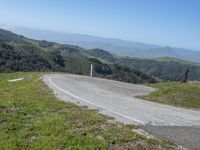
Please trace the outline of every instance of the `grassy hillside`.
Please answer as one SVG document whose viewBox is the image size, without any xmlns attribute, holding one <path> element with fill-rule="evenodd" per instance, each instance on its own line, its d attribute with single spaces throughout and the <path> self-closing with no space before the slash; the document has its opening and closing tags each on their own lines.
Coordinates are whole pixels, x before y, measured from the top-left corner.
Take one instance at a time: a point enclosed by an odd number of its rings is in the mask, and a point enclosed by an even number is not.
<svg viewBox="0 0 200 150">
<path fill-rule="evenodd" d="M 162 62 L 177 62 L 183 64 L 195 65 L 200 66 L 200 63 L 198 63 L 192 62 L 177 58 L 171 57 L 157 57 L 159 58 L 155 58 L 154 60 Z"/>
<path fill-rule="evenodd" d="M 0 150 L 10 150 L 33 149 L 65 149 L 72 150 L 76 149 L 80 150 L 109 149 L 133 149 L 137 150 L 146 149 L 155 149 L 159 150 L 168 149 L 177 149 L 173 144 L 163 141 L 147 138 L 134 132 L 131 130 L 134 126 L 125 125 L 123 126 L 115 123 L 107 117 L 99 114 L 93 110 L 89 110 L 85 107 L 80 107 L 73 104 L 60 101 L 54 97 L 53 93 L 46 88 L 40 79 L 42 73 L 13 73 L 9 74 L 0 74 Z M 24 77 L 24 80 L 10 83 L 8 80 L 17 78 L 19 77 Z"/>
<path fill-rule="evenodd" d="M 184 64 L 182 60 L 173 59 L 173 61 L 167 61 L 163 62 L 154 60 L 146 59 L 141 59 L 126 57 L 117 57 L 110 53 L 106 51 L 100 49 L 96 49 L 86 50 L 77 46 L 76 46 L 45 41 L 40 41 L 29 39 L 19 35 L 14 34 L 8 31 L 0 30 L 0 72 L 28 71 L 56 71 L 67 72 L 77 74 L 89 75 L 90 68 L 90 64 L 94 65 L 95 76 L 100 77 L 116 80 L 134 83 L 155 82 L 162 80 L 165 81 L 179 81 L 182 75 L 189 65 L 190 70 L 189 75 L 189 80 L 200 80 L 200 66 L 195 65 L 188 62 Z"/>
<path fill-rule="evenodd" d="M 167 56 L 171 57 L 175 57 L 184 59 L 197 62 L 200 62 L 200 52 L 187 49 L 170 47 L 168 46 L 166 47 L 144 43 L 128 41 L 119 39 L 112 39 L 108 38 L 96 37 L 88 35 L 75 34 L 71 33 L 70 34 L 64 33 L 58 33 L 54 32 L 46 31 L 24 28 L 12 27 L 14 28 L 10 28 L 13 32 L 19 33 L 28 37 L 31 37 L 35 39 L 44 39 L 50 41 L 59 41 L 60 43 L 64 43 L 68 42 L 69 44 L 78 45 L 87 49 L 89 49 L 100 48 L 120 56 L 126 56 L 144 58 L 148 58 L 152 59 L 153 58 Z M 45 34 L 41 33 L 45 32 Z"/>
<path fill-rule="evenodd" d="M 99 49 L 93 49 L 86 52 L 89 54 L 95 57 L 100 58 L 111 63 L 121 65 L 129 68 L 138 70 L 156 78 L 165 81 L 176 81 L 180 80 L 183 74 L 187 68 L 188 67 L 190 68 L 189 77 L 190 80 L 200 80 L 200 66 L 198 66 L 198 63 L 192 63 L 183 60 L 170 57 L 166 57 L 158 58 L 158 60 L 144 59 L 135 58 L 127 57 L 117 57 L 103 50 Z"/>
<path fill-rule="evenodd" d="M 89 55 L 93 56 L 97 58 L 101 58 L 102 60 L 106 60 L 108 62 L 114 62 L 116 59 L 116 57 L 110 53 L 101 49 L 90 49 L 86 51 L 83 52 Z"/>
<path fill-rule="evenodd" d="M 116 60 L 118 61 L 114 62 L 116 63 L 123 66 L 136 69 L 142 72 L 144 72 L 151 76 L 159 78 L 164 81 L 179 81 L 182 77 L 183 74 L 188 67 L 190 68 L 189 75 L 189 80 L 200 80 L 200 67 L 195 65 L 185 64 L 184 64 L 177 62 L 159 62 L 154 60 L 146 59 L 128 58 L 121 58 Z"/>
<path fill-rule="evenodd" d="M 194 83 L 189 83 L 171 82 L 167 82 L 163 83 L 151 84 L 151 86 L 158 89 L 158 90 L 150 94 L 151 95 L 143 96 L 142 98 L 152 101 L 167 104 L 181 107 L 192 108 L 200 108 L 200 84 Z"/>
<path fill-rule="evenodd" d="M 76 74 L 89 75 L 90 69 L 90 65 L 93 64 L 94 66 L 95 76 L 101 77 L 128 82 L 135 83 L 152 82 L 156 82 L 156 80 L 149 76 L 135 69 L 131 69 L 126 67 L 118 66 L 112 64 L 108 64 L 97 59 L 89 57 L 85 53 L 86 50 L 77 46 L 70 45 L 64 44 L 60 44 L 52 42 L 32 40 L 22 36 L 14 34 L 14 33 L 0 29 L 0 72 L 30 71 L 55 71 L 72 73 Z"/>
</svg>

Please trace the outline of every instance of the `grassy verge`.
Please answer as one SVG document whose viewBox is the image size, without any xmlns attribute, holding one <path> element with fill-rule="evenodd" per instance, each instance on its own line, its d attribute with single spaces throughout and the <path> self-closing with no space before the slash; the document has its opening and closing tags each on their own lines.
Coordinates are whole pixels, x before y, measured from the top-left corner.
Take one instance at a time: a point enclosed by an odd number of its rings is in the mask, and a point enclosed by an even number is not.
<svg viewBox="0 0 200 150">
<path fill-rule="evenodd" d="M 151 84 L 151 86 L 158 89 L 158 90 L 146 96 L 142 96 L 141 98 L 152 101 L 162 103 L 176 106 L 181 107 L 190 108 L 194 108 L 199 109 L 200 107 L 200 84 L 194 83 L 189 83 L 171 82 L 167 82 L 165 83 L 161 83 Z"/>
<path fill-rule="evenodd" d="M 125 125 L 120 125 L 110 121 L 110 118 L 102 115 L 93 110 L 89 110 L 85 107 L 80 107 L 70 103 L 65 103 L 60 101 L 55 98 L 51 91 L 47 89 L 39 78 L 43 74 L 37 73 L 16 73 L 12 74 L 0 74 L 0 150 L 25 149 L 66 149 L 71 150 L 78 149 L 82 150 L 113 149 L 175 149 L 175 146 L 165 141 L 149 139 L 132 131 L 133 126 Z M 11 83 L 7 82 L 8 79 L 14 79 L 23 76 L 26 78 L 23 80 Z"/>
</svg>

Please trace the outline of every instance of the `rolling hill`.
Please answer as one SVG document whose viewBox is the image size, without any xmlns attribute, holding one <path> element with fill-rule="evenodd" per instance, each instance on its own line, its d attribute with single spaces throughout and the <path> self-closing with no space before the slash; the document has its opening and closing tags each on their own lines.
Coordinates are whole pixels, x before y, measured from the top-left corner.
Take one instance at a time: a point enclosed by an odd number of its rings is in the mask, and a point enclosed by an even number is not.
<svg viewBox="0 0 200 150">
<path fill-rule="evenodd" d="M 0 72 L 27 71 L 59 71 L 72 73 L 77 74 L 89 75 L 90 63 L 94 64 L 95 76 L 128 82 L 136 83 L 149 82 L 154 82 L 162 80 L 165 81 L 169 80 L 174 81 L 180 80 L 184 71 L 189 66 L 190 70 L 189 79 L 192 80 L 200 80 L 200 67 L 195 63 L 191 63 L 188 61 L 170 57 L 158 58 L 155 60 L 147 59 L 143 59 L 128 57 L 121 57 L 104 50 L 100 49 L 90 49 L 88 50 L 77 46 L 65 44 L 61 44 L 53 42 L 35 40 L 24 37 L 5 30 L 0 30 Z"/>
<path fill-rule="evenodd" d="M 60 33 L 48 31 L 31 29 L 19 27 L 10 27 L 8 29 L 16 33 L 21 34 L 34 39 L 53 41 L 55 42 L 67 44 L 78 45 L 86 49 L 91 49 L 98 48 L 103 49 L 110 52 L 120 56 L 126 56 L 142 58 L 148 58 L 167 57 L 165 56 L 172 57 L 187 60 L 187 61 L 200 62 L 200 53 L 199 51 L 195 51 L 182 48 L 178 48 L 167 46 L 166 47 L 155 45 L 138 42 L 135 42 L 118 39 L 106 38 L 98 37 L 87 35 L 80 34 L 66 33 Z"/>
<path fill-rule="evenodd" d="M 169 57 L 171 60 L 168 59 L 167 61 L 161 61 L 161 59 L 164 60 L 166 60 L 166 58 L 160 58 L 159 60 L 147 59 L 143 59 L 128 57 L 116 57 L 113 55 L 103 50 L 99 49 L 92 49 L 87 52 L 87 53 L 95 57 L 98 57 L 107 61 L 109 61 L 115 64 L 121 65 L 129 68 L 136 69 L 149 75 L 154 77 L 155 78 L 160 79 L 164 81 L 176 81 L 180 80 L 183 74 L 187 68 L 188 67 L 190 68 L 189 79 L 192 80 L 200 80 L 200 68 L 195 62 L 195 66 L 193 63 L 190 63 L 187 61 Z M 105 55 L 100 55 L 103 54 Z"/>
<path fill-rule="evenodd" d="M 84 53 L 86 50 L 80 47 L 71 45 L 64 44 L 60 44 L 53 42 L 35 40 L 27 38 L 23 36 L 12 33 L 12 32 L 0 29 L 0 72 L 31 71 L 55 71 L 72 73 L 77 74 L 89 75 L 90 68 L 90 64 L 94 64 L 94 72 L 95 76 L 133 83 L 154 82 L 157 81 L 153 78 L 140 71 L 119 65 L 109 64 L 104 63 L 96 58 L 88 57 L 86 53 Z"/>
<path fill-rule="evenodd" d="M 171 57 L 157 57 L 159 58 L 155 58 L 154 60 L 162 62 L 177 62 L 183 64 L 195 65 L 200 66 L 200 63 L 190 62 L 192 61 L 187 61 L 182 59 Z"/>
</svg>

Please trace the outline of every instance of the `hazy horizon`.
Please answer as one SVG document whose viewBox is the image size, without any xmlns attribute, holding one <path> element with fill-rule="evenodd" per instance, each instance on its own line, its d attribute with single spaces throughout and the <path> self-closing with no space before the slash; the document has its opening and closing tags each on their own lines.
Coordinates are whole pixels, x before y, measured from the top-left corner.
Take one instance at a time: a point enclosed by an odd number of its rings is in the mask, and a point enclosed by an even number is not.
<svg viewBox="0 0 200 150">
<path fill-rule="evenodd" d="M 98 38 L 119 40 L 130 42 L 137 43 L 145 44 L 150 45 L 161 47 L 168 47 L 184 49 L 192 51 L 200 51 L 200 49 L 194 49 L 185 47 L 181 47 L 170 45 L 163 45 L 155 43 L 149 43 L 141 41 L 134 41 L 126 39 L 123 39 L 119 37 L 107 37 L 95 35 L 92 35 L 84 33 L 80 33 L 64 31 L 63 32 L 61 31 L 55 31 L 44 29 L 31 28 L 27 27 L 17 26 L 13 26 L 2 24 L 0 24 L 0 28 L 13 32 L 14 27 L 15 28 L 17 29 L 18 28 L 36 31 L 41 31 L 41 35 L 43 31 L 44 32 L 48 32 L 60 34 L 71 34 L 75 35 L 73 34 L 84 36 L 86 36 Z M 47 40 L 45 39 L 41 39 L 35 38 L 28 36 L 26 37 L 31 38 L 38 40 Z M 64 44 L 67 44 L 67 42 L 64 42 Z M 18 34 L 19 33 L 15 32 L 14 33 Z M 26 36 L 26 35 L 21 34 L 21 35 Z M 61 42 L 56 41 L 59 43 Z M 62 45 L 62 42 L 61 43 Z"/>
<path fill-rule="evenodd" d="M 154 0 L 150 2 L 146 0 L 138 1 L 139 0 L 129 1 L 131 0 L 119 1 L 92 1 L 88 0 L 84 1 L 76 0 L 58 1 L 60 2 L 48 1 L 38 1 L 40 0 L 31 1 L 19 0 L 21 1 L 2 0 L 0 7 L 0 23 L 5 25 L 30 28 L 30 29 L 45 30 L 55 32 L 66 32 L 108 38 L 112 38 L 126 40 L 134 42 L 145 43 L 162 46 L 178 47 L 188 49 L 200 51 L 200 45 L 199 41 L 200 37 L 200 22 L 198 18 L 198 9 L 200 5 L 200 2 L 193 0 L 189 1 L 174 0 L 164 1 Z"/>
</svg>

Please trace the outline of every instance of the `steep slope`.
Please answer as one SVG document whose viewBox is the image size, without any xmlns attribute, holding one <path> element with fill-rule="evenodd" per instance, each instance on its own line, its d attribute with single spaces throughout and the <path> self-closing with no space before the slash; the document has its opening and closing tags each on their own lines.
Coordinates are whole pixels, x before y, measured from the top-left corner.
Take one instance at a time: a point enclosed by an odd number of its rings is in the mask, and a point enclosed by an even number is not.
<svg viewBox="0 0 200 150">
<path fill-rule="evenodd" d="M 144 58 L 154 58 L 166 56 L 170 57 L 174 57 L 184 59 L 189 61 L 200 62 L 200 52 L 179 48 L 170 47 L 166 47 L 149 44 L 137 42 L 128 41 L 119 39 L 105 38 L 79 34 L 65 33 L 58 33 L 49 31 L 28 29 L 29 28 L 27 28 L 14 27 L 9 29 L 15 32 L 26 36 L 32 38 L 36 39 L 52 41 L 61 43 L 65 43 L 69 44 L 78 45 L 84 48 L 89 49 L 99 48 L 121 56 L 126 56 Z"/>
<path fill-rule="evenodd" d="M 1 29 L 0 30 L 0 40 L 1 44 L 3 42 L 13 42 L 22 40 L 24 37 L 16 34 L 13 34 L 12 32 Z"/>
<path fill-rule="evenodd" d="M 152 82 L 156 82 L 155 79 L 139 71 L 118 65 L 109 64 L 105 64 L 97 59 L 88 57 L 84 53 L 85 49 L 76 46 L 45 41 L 41 41 L 29 39 L 23 36 L 17 35 L 11 32 L 4 30 L 0 30 L 0 72 L 28 71 L 59 71 L 72 73 L 79 74 L 89 75 L 90 68 L 90 64 L 94 64 L 94 71 L 96 77 L 101 77 L 128 82 L 135 83 Z"/>
<path fill-rule="evenodd" d="M 183 74 L 187 68 L 188 67 L 190 68 L 189 77 L 190 80 L 200 80 L 200 67 L 194 65 L 184 64 L 176 62 L 159 62 L 154 60 L 142 59 L 124 58 L 120 58 L 122 59 L 118 59 L 115 63 L 120 64 L 120 65 L 132 68 L 137 69 L 148 74 L 152 76 L 157 77 L 161 79 L 166 81 L 169 80 L 177 81 L 180 80 Z"/>
<path fill-rule="evenodd" d="M 114 62 L 116 60 L 116 56 L 115 56 L 112 54 L 104 50 L 100 49 L 90 49 L 83 52 L 91 56 L 93 56 L 99 58 L 100 58 L 109 62 Z"/>
<path fill-rule="evenodd" d="M 142 59 L 127 57 L 116 57 L 109 53 L 103 50 L 99 49 L 94 49 L 96 50 L 89 50 L 87 53 L 93 56 L 98 57 L 107 61 L 111 61 L 112 63 L 121 65 L 129 68 L 138 70 L 142 72 L 144 72 L 151 76 L 161 79 L 165 81 L 169 80 L 172 81 L 179 81 L 182 76 L 184 72 L 187 68 L 188 67 L 190 68 L 189 77 L 190 80 L 200 80 L 200 66 L 197 65 L 192 63 L 184 63 L 182 62 L 188 62 L 186 61 L 174 58 L 173 60 L 171 57 L 161 58 L 159 59 L 164 59 L 171 58 L 171 60 L 165 61 L 160 61 L 148 59 Z M 105 55 L 99 55 L 103 53 Z"/>
<path fill-rule="evenodd" d="M 182 59 L 171 57 L 157 57 L 159 58 L 155 58 L 154 60 L 162 62 L 177 62 L 183 64 L 195 65 L 200 66 L 200 63 L 190 62 L 192 61 L 187 61 Z"/>
</svg>

